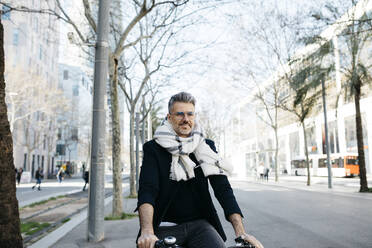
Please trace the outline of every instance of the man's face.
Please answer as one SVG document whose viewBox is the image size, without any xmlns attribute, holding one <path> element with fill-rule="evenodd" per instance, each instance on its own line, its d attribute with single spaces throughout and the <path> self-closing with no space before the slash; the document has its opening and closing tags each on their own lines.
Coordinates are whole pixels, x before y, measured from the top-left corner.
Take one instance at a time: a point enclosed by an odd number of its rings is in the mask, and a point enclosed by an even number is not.
<svg viewBox="0 0 372 248">
<path fill-rule="evenodd" d="M 195 122 L 195 108 L 193 104 L 192 103 L 176 102 L 175 102 L 171 110 L 171 113 L 167 115 L 168 119 L 172 126 L 175 132 L 181 137 L 188 137 L 190 134 L 194 126 Z"/>
</svg>

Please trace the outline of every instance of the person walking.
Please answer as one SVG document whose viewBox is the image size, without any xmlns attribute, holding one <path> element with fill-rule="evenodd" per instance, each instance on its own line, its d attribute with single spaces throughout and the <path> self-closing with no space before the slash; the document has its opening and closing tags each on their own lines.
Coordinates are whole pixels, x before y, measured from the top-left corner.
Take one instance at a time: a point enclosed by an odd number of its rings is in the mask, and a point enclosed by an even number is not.
<svg viewBox="0 0 372 248">
<path fill-rule="evenodd" d="M 57 175 L 56 176 L 58 180 L 59 183 L 61 183 L 63 179 L 63 170 L 64 172 L 62 165 L 58 171 Z"/>
<path fill-rule="evenodd" d="M 83 174 L 83 178 L 85 182 L 85 184 L 83 188 L 83 192 L 84 190 L 85 192 L 86 186 L 89 182 L 89 171 L 87 170 L 88 171 L 84 171 Z"/>
<path fill-rule="evenodd" d="M 21 180 L 22 172 L 23 174 L 23 169 L 21 168 L 19 168 L 16 175 L 17 184 L 19 185 Z"/>
<path fill-rule="evenodd" d="M 265 168 L 264 176 L 264 180 L 265 178 L 268 183 L 268 178 L 270 170 L 269 168 Z"/>
<path fill-rule="evenodd" d="M 34 189 L 38 184 L 38 189 L 40 192 L 41 188 L 41 182 L 42 172 L 40 168 L 39 166 L 35 174 L 36 182 L 36 184 L 31 188 Z"/>
<path fill-rule="evenodd" d="M 136 241 L 139 248 L 153 248 L 156 240 L 169 236 L 176 236 L 177 244 L 191 248 L 209 247 L 218 248 L 225 248 L 226 237 L 208 189 L 208 183 L 212 186 L 215 195 L 224 210 L 225 218 L 232 224 L 236 236 L 241 238 L 259 248 L 263 248 L 262 244 L 253 236 L 246 233 L 242 221 L 243 215 L 238 205 L 227 177 L 232 171 L 230 164 L 218 155 L 213 141 L 205 138 L 199 122 L 195 118 L 195 98 L 187 92 L 181 92 L 171 97 L 168 106 L 168 114 L 162 125 L 157 128 L 153 139 L 143 145 L 143 160 L 140 174 L 137 209 L 139 213 L 140 229 Z"/>
<path fill-rule="evenodd" d="M 265 170 L 263 163 L 262 163 L 258 166 L 258 170 L 257 171 L 259 175 L 261 181 L 262 180 L 263 182 L 264 176 L 264 168 Z"/>
</svg>

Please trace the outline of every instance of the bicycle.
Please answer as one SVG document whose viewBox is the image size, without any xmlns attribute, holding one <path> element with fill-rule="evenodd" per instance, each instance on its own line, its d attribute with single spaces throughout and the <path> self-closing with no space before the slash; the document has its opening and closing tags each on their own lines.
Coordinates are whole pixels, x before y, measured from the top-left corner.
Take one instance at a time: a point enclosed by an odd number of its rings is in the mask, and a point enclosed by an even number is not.
<svg viewBox="0 0 372 248">
<path fill-rule="evenodd" d="M 187 247 L 183 247 L 176 244 L 176 238 L 172 236 L 168 236 L 161 240 L 156 241 L 155 246 L 155 248 L 185 248 Z M 255 248 L 255 246 L 246 241 L 240 237 L 239 237 L 235 239 L 236 244 L 233 246 L 227 247 L 230 248 Z"/>
</svg>

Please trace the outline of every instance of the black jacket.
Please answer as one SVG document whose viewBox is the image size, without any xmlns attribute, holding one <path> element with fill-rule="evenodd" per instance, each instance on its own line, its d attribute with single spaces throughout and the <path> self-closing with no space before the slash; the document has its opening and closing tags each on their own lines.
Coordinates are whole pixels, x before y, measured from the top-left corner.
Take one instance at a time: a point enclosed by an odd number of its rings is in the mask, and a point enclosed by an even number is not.
<svg viewBox="0 0 372 248">
<path fill-rule="evenodd" d="M 143 149 L 144 156 L 140 174 L 137 210 L 139 206 L 145 203 L 151 204 L 154 208 L 153 226 L 156 231 L 169 206 L 171 198 L 176 200 L 177 182 L 169 179 L 170 169 L 172 158 L 171 154 L 153 140 L 144 144 Z M 226 237 L 211 198 L 208 185 L 208 179 L 213 189 L 215 196 L 223 208 L 226 219 L 233 213 L 242 214 L 234 196 L 233 191 L 226 176 L 220 175 L 205 177 L 200 166 L 195 169 L 195 175 L 194 192 L 197 192 L 203 207 L 201 211 L 205 218 L 218 232 L 224 241 L 226 241 Z M 206 143 L 215 151 L 214 141 L 206 140 Z M 194 154 L 190 154 L 190 158 L 197 164 Z"/>
</svg>

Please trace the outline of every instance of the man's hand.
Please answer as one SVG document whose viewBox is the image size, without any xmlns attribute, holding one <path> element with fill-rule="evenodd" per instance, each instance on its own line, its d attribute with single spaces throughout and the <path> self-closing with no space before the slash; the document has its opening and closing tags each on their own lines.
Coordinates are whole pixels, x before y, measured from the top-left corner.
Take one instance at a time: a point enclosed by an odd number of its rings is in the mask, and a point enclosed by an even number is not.
<svg viewBox="0 0 372 248">
<path fill-rule="evenodd" d="M 139 248 L 154 248 L 155 243 L 158 239 L 154 234 L 148 233 L 141 233 L 141 236 L 139 238 L 137 243 L 138 247 Z"/>
<path fill-rule="evenodd" d="M 253 236 L 245 233 L 239 236 L 241 237 L 241 238 L 253 245 L 257 248 L 264 248 L 264 246 Z"/>
<path fill-rule="evenodd" d="M 154 210 L 152 205 L 147 203 L 143 203 L 139 208 L 139 215 L 141 231 L 141 234 L 137 242 L 138 248 L 153 248 L 155 243 L 158 239 L 154 234 L 153 225 L 152 227 L 153 214 Z"/>
</svg>

